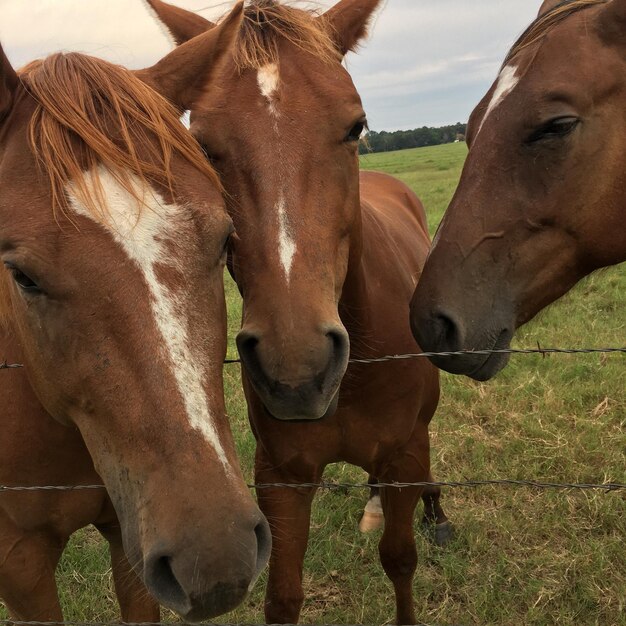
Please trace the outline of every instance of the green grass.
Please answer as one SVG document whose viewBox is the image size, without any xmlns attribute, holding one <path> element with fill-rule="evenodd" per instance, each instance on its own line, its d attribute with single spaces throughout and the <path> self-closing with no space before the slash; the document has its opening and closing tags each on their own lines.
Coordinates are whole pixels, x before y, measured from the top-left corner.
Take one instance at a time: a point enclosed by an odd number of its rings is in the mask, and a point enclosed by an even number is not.
<svg viewBox="0 0 626 626">
<path fill-rule="evenodd" d="M 414 585 L 419 617 L 431 624 L 573 625 L 626 625 L 626 497 L 622 494 L 547 492 L 508 488 L 485 488 L 477 490 L 445 490 L 444 508 L 458 530 L 456 540 L 446 549 L 435 548 L 416 530 L 420 561 Z M 432 427 L 434 475 L 441 480 L 512 478 L 567 482 L 626 481 L 626 363 L 623 356 L 517 356 L 500 376 L 486 385 L 444 374 L 442 400 Z M 335 623 L 381 623 L 394 618 L 393 593 L 378 561 L 376 545 L 380 535 L 360 536 L 356 527 L 365 498 L 364 492 L 320 494 L 315 504 L 305 570 L 306 601 L 301 621 Z M 517 334 L 516 346 L 618 346 L 626 344 L 626 265 L 595 274 Z M 67 620 L 115 620 L 117 616 L 103 543 L 86 530 L 74 538 L 60 566 L 59 579 Z M 425 202 L 432 228 L 438 223 L 455 188 L 466 152 L 464 143 L 364 157 L 362 166 L 395 174 L 409 184 Z M 247 424 L 237 367 L 228 365 L 225 378 L 228 406 L 246 477 L 251 480 L 254 443 Z M 262 622 L 263 579 L 247 603 L 222 620 Z M 240 304 L 233 285 L 229 282 L 231 353 L 235 354 L 233 339 L 240 319 Z M 364 479 L 361 470 L 337 464 L 328 469 L 327 477 L 346 481 Z"/>
</svg>

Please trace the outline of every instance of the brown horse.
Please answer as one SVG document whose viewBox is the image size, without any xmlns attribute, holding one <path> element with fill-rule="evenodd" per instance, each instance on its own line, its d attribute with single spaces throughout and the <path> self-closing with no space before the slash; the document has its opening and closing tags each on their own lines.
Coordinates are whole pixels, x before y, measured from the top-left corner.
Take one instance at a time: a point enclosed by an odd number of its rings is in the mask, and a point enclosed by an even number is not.
<svg viewBox="0 0 626 626">
<path fill-rule="evenodd" d="M 509 52 L 496 82 L 471 116 L 468 132 L 469 153 L 460 184 L 438 232 L 434 246 L 412 301 L 411 321 L 418 343 L 428 351 L 446 351 L 507 348 L 515 330 L 569 290 L 576 282 L 596 269 L 626 261 L 626 230 L 624 224 L 626 141 L 626 0 L 575 0 L 567 2 L 544 1 L 539 16 Z M 492 377 L 507 364 L 507 356 L 494 354 L 488 357 L 476 355 L 432 359 L 439 367 L 483 381 Z"/>
<path fill-rule="evenodd" d="M 256 479 L 259 483 L 304 483 L 320 481 L 325 465 L 346 460 L 384 481 L 426 481 L 430 475 L 428 425 L 439 401 L 438 371 L 427 361 L 348 366 L 349 356 L 361 358 L 417 351 L 409 326 L 408 305 L 430 245 L 424 211 L 417 197 L 399 181 L 376 172 L 359 175 L 357 145 L 367 122 L 358 93 L 340 61 L 362 38 L 379 0 L 344 0 L 321 16 L 269 0 L 257 0 L 248 5 L 236 48 L 219 73 L 220 92 L 198 92 L 192 103 L 191 128 L 221 175 L 237 234 L 231 245 L 230 265 L 244 301 L 243 326 L 236 341 L 245 367 L 243 377 L 251 424 L 257 440 Z M 302 568 L 307 541 L 313 488 L 259 490 L 259 502 L 270 523 L 274 540 L 266 602 L 266 617 L 269 622 L 297 622 L 303 601 Z M 381 562 L 395 586 L 398 623 L 415 623 L 411 584 L 417 561 L 412 521 L 422 488 L 383 489 L 382 500 L 386 523 L 380 546 Z M 216 27 L 197 15 L 156 0 L 148 0 L 183 49 L 207 35 L 182 43 Z M 441 524 L 442 534 L 450 531 L 435 491 L 427 498 L 426 520 Z"/>
<path fill-rule="evenodd" d="M 105 484 L 108 491 L 16 492 L 0 495 L 0 595 L 16 620 L 63 620 L 53 574 L 70 533 L 93 522 L 111 542 L 114 577 L 125 621 L 158 621 L 159 611 L 141 581 L 158 601 L 192 621 L 230 610 L 242 600 L 269 556 L 270 531 L 242 479 L 224 409 L 222 367 L 225 350 L 225 306 L 222 282 L 226 243 L 233 226 L 224 208 L 218 179 L 169 103 L 125 69 L 80 54 L 54 55 L 16 74 L 0 48 L 0 256 L 4 266 L 0 276 L 1 345 L 6 358 L 25 363 L 25 370 L 5 372 L 1 382 L 0 484 L 26 485 Z M 202 46 L 203 66 L 218 60 L 231 44 L 242 14 L 240 6 Z M 187 72 L 161 83 L 164 94 L 184 107 L 186 89 L 198 76 L 190 65 Z M 158 84 L 168 59 L 144 74 Z"/>
</svg>

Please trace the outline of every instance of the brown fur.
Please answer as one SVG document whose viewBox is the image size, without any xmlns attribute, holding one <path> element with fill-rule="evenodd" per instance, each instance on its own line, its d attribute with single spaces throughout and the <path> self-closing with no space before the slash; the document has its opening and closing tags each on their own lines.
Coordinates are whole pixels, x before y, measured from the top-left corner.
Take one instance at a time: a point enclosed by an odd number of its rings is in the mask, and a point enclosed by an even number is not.
<svg viewBox="0 0 626 626">
<path fill-rule="evenodd" d="M 521 52 L 539 42 L 557 25 L 572 14 L 599 4 L 605 4 L 610 0 L 574 0 L 560 3 L 552 9 L 537 18 L 525 31 L 511 49 L 505 59 L 503 67 Z"/>
<path fill-rule="evenodd" d="M 141 204 L 144 200 L 137 196 L 137 188 L 130 183 L 132 174 L 147 185 L 149 180 L 173 190 L 172 153 L 177 152 L 219 187 L 218 178 L 196 143 L 183 127 L 173 106 L 128 70 L 96 58 L 74 53 L 59 53 L 27 65 L 20 73 L 23 84 L 38 104 L 29 127 L 30 145 L 42 169 L 49 176 L 53 210 L 64 210 L 66 186 L 70 180 L 76 185 L 79 198 L 96 219 L 106 220 L 106 209 L 96 172 L 99 165 L 109 169 L 119 184 Z M 86 170 L 93 174 L 97 196 L 91 196 L 81 173 Z M 147 141 L 149 134 L 158 137 L 158 144 Z M 143 153 L 139 157 L 138 146 L 142 147 Z M 115 136 L 111 137 L 111 129 L 116 129 Z"/>
</svg>

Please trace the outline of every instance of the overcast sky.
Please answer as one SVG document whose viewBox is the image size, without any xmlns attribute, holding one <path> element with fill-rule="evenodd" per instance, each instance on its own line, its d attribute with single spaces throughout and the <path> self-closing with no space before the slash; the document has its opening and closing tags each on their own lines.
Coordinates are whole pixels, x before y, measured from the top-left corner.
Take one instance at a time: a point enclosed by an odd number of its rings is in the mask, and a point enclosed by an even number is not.
<svg viewBox="0 0 626 626">
<path fill-rule="evenodd" d="M 369 38 L 358 54 L 351 54 L 346 62 L 362 95 L 372 130 L 409 129 L 425 125 L 438 126 L 467 120 L 469 114 L 493 81 L 507 50 L 536 14 L 541 0 L 389 0 L 379 15 Z M 142 0 L 0 0 L 0 40 L 11 62 L 17 67 L 31 60 L 62 49 L 86 52 L 134 68 L 151 65 L 171 49 L 171 44 L 148 11 Z M 219 15 L 232 3 L 219 0 L 171 0 L 176 4 L 192 11 L 214 6 L 199 13 L 210 19 Z M 332 5 L 335 0 L 320 0 L 318 4 L 325 7 Z"/>
</svg>

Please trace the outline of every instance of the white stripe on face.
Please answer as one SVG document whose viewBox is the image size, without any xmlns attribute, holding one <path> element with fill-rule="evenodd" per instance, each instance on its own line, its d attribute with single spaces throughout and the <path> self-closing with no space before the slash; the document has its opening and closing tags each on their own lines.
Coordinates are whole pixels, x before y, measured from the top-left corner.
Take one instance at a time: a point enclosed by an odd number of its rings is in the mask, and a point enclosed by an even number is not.
<svg viewBox="0 0 626 626">
<path fill-rule="evenodd" d="M 97 174 L 100 180 L 109 215 L 108 223 L 102 223 L 129 258 L 141 270 L 151 296 L 151 306 L 155 322 L 163 340 L 165 351 L 164 358 L 171 366 L 191 426 L 200 433 L 216 452 L 225 469 L 229 472 L 229 464 L 213 422 L 203 384 L 203 371 L 196 363 L 191 350 L 187 331 L 188 323 L 185 314 L 185 306 L 167 287 L 159 282 L 155 270 L 155 264 L 177 266 L 165 246 L 166 241 L 176 238 L 176 227 L 185 216 L 184 210 L 175 205 L 169 205 L 151 189 L 143 189 L 145 206 L 139 207 L 136 200 L 118 183 L 107 169 L 99 168 Z M 71 208 L 78 214 L 93 219 L 78 199 L 73 185 L 69 185 L 68 194 Z M 86 173 L 85 183 L 91 192 L 94 185 L 92 177 Z M 136 179 L 132 181 L 140 191 L 140 182 Z"/>
<path fill-rule="evenodd" d="M 478 136 L 485 122 L 494 109 L 499 106 L 506 97 L 512 92 L 519 82 L 520 77 L 516 75 L 518 67 L 514 66 L 506 66 L 501 72 L 499 76 L 497 85 L 489 105 L 479 127 L 476 137 Z"/>
<path fill-rule="evenodd" d="M 278 63 L 270 63 L 259 69 L 257 73 L 257 82 L 262 95 L 268 100 L 270 112 L 277 117 L 278 113 L 275 105 L 276 93 L 278 90 L 280 76 L 279 75 Z"/>
<path fill-rule="evenodd" d="M 290 280 L 290 273 L 294 257 L 297 249 L 296 244 L 292 237 L 287 215 L 284 196 L 281 193 L 276 208 L 278 216 L 279 231 L 278 238 L 280 259 L 284 270 L 288 284 Z"/>
</svg>

